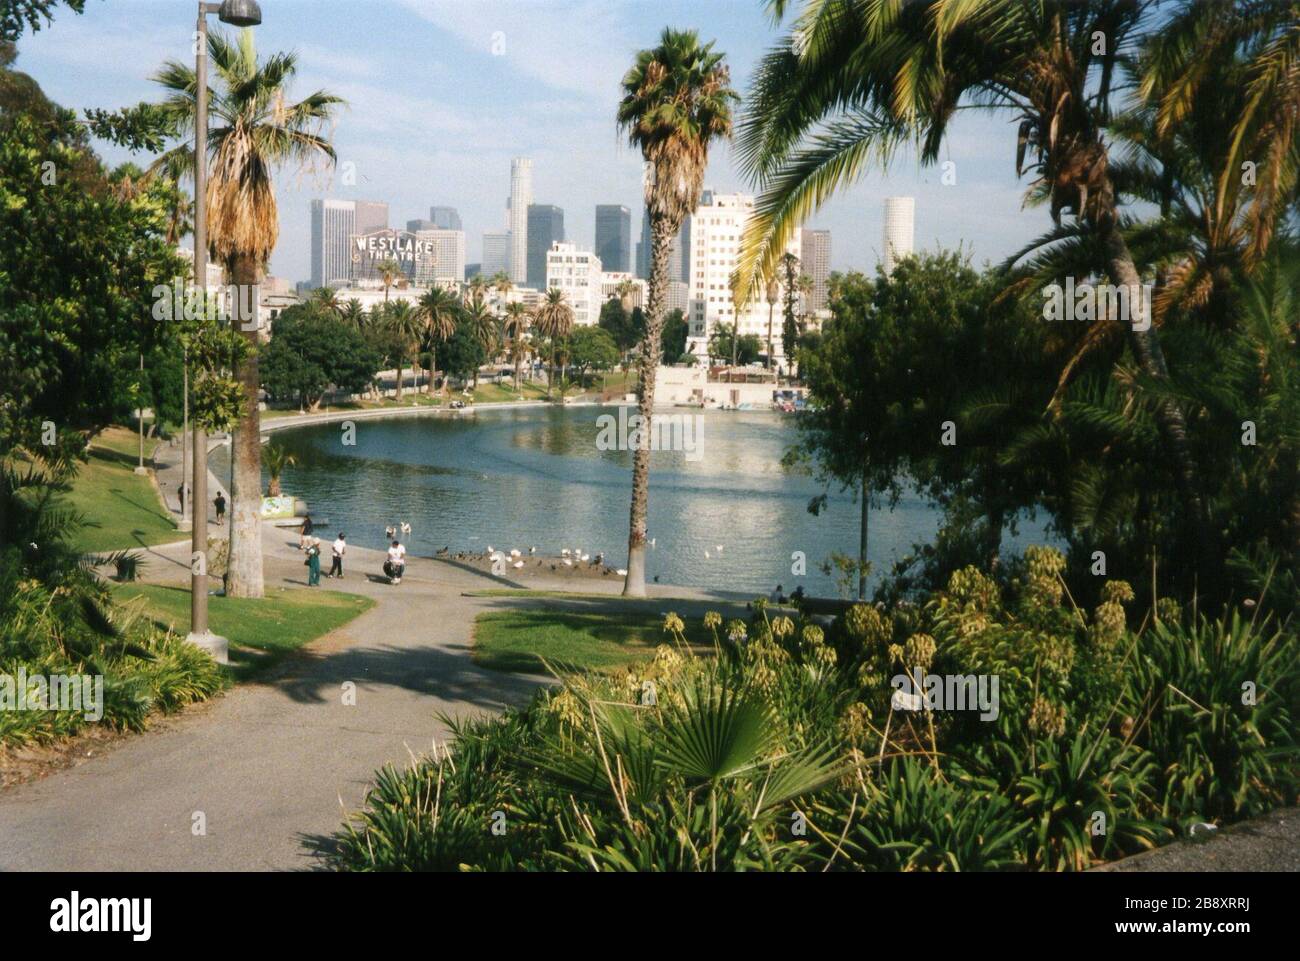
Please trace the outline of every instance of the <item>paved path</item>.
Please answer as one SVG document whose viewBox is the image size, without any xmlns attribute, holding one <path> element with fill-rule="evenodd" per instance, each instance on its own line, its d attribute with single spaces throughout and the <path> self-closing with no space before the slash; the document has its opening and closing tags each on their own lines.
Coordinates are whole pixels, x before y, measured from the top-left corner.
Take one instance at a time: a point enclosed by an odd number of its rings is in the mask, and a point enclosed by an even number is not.
<svg viewBox="0 0 1300 961">
<path fill-rule="evenodd" d="M 1096 868 L 1099 872 L 1300 872 L 1300 808 L 1291 807 L 1277 810 L 1258 818 L 1225 827 L 1202 840 L 1183 840 Z"/>
<path fill-rule="evenodd" d="M 491 586 L 490 579 L 442 563 L 414 560 L 400 587 L 370 581 L 359 568 L 342 582 L 324 581 L 325 586 L 383 598 L 373 610 L 286 660 L 275 675 L 239 688 L 142 736 L 127 738 L 105 755 L 37 781 L 0 792 L 0 870 L 212 870 L 308 868 L 317 863 L 301 840 L 333 832 L 342 821 L 342 807 L 357 810 L 374 771 L 385 762 L 404 763 L 447 733 L 435 713 L 459 717 L 493 711 L 527 698 L 539 680 L 478 669 L 469 657 L 470 631 L 475 614 L 499 601 L 461 597 L 463 589 Z M 304 581 L 305 572 L 291 532 L 264 528 L 268 591 Z M 185 582 L 187 544 L 149 549 L 151 580 Z M 377 553 L 354 549 L 348 554 L 371 572 L 380 567 Z M 356 706 L 344 706 L 341 694 L 345 681 L 357 684 Z M 206 816 L 207 835 L 197 837 L 190 828 L 196 811 Z"/>
</svg>

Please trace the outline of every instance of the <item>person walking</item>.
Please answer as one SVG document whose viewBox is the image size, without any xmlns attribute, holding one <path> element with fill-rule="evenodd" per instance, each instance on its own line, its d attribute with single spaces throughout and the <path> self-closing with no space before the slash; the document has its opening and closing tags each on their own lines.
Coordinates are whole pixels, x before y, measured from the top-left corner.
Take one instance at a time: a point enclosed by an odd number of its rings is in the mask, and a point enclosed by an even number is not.
<svg viewBox="0 0 1300 961">
<path fill-rule="evenodd" d="M 343 566 L 343 558 L 346 552 L 346 545 L 344 533 L 340 532 L 337 537 L 332 546 L 332 565 L 328 577 L 341 579 L 344 577 Z"/>
<path fill-rule="evenodd" d="M 308 586 L 319 586 L 321 573 L 320 564 L 320 538 L 311 538 L 306 549 L 307 556 L 306 565 L 309 571 Z"/>
<path fill-rule="evenodd" d="M 299 550 L 306 550 L 310 543 L 313 534 L 314 526 L 309 514 L 305 516 L 300 529 L 300 537 Z"/>
<path fill-rule="evenodd" d="M 224 495 L 219 491 L 213 502 L 215 507 L 216 523 L 221 526 L 224 522 L 226 502 Z"/>
</svg>

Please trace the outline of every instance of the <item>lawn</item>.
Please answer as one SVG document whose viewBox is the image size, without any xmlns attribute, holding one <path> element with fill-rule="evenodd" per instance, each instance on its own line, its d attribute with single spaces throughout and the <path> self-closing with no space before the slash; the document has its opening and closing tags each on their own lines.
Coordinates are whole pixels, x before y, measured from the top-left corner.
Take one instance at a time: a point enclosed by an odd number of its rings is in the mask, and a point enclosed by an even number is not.
<svg viewBox="0 0 1300 961">
<path fill-rule="evenodd" d="M 213 632 L 231 640 L 232 673 L 241 680 L 274 662 L 287 653 L 340 627 L 375 605 L 373 599 L 351 594 L 302 588 L 272 591 L 264 599 L 232 598 L 213 596 L 209 598 L 209 623 Z M 130 583 L 113 585 L 115 599 L 123 603 L 143 599 L 145 613 L 162 627 L 184 634 L 188 631 L 190 611 L 189 589 Z"/>
<path fill-rule="evenodd" d="M 611 672 L 628 664 L 651 657 L 659 643 L 673 643 L 671 636 L 663 631 L 663 616 L 658 613 L 598 613 L 539 608 L 491 612 L 478 615 L 474 625 L 473 658 L 480 665 L 494 670 L 545 673 L 544 659 L 556 666 Z M 712 650 L 712 636 L 697 622 L 687 621 L 687 638 L 697 650 Z"/>
<path fill-rule="evenodd" d="M 181 539 L 169 512 L 163 506 L 149 477 L 133 473 L 138 461 L 137 435 L 127 428 L 113 426 L 95 437 L 88 452 L 88 462 L 80 464 L 70 493 L 59 502 L 84 514 L 88 523 L 78 534 L 78 543 L 86 552 L 101 552 L 169 542 Z M 146 457 L 157 440 L 146 439 Z"/>
</svg>

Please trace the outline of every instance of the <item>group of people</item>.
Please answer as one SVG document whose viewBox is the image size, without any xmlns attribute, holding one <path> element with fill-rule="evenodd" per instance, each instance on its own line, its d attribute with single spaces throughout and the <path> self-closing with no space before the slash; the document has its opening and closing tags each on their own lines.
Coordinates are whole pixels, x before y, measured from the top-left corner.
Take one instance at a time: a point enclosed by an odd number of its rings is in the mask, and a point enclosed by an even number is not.
<svg viewBox="0 0 1300 961">
<path fill-rule="evenodd" d="M 299 549 L 307 554 L 305 564 L 308 568 L 308 586 L 319 586 L 321 574 L 321 539 L 313 534 L 314 526 L 311 517 L 306 515 L 300 529 Z M 400 584 L 404 572 L 406 549 L 397 539 L 393 537 L 383 569 L 392 584 Z M 332 563 L 330 571 L 326 576 L 340 579 L 344 578 L 343 561 L 347 548 L 345 533 L 340 532 L 332 545 Z"/>
<path fill-rule="evenodd" d="M 306 553 L 305 565 L 308 569 L 308 586 L 319 586 L 321 574 L 321 539 L 313 534 L 313 524 L 309 514 L 304 519 L 300 532 L 299 549 Z M 331 547 L 332 551 L 332 567 L 326 576 L 340 579 L 344 578 L 343 561 L 347 547 L 345 533 L 339 532 Z"/>
</svg>

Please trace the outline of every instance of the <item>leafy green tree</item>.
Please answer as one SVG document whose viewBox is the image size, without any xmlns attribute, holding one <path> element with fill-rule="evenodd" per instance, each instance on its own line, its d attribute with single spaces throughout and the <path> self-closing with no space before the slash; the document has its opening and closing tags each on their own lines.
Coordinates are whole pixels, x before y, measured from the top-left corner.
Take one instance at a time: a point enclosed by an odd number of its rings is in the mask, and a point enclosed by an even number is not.
<svg viewBox="0 0 1300 961">
<path fill-rule="evenodd" d="M 602 306 L 598 322 L 598 326 L 607 331 L 613 338 L 620 353 L 625 353 L 635 347 L 643 333 L 643 321 L 639 308 L 625 309 L 617 298 L 612 298 Z"/>
<path fill-rule="evenodd" d="M 588 371 L 613 369 L 619 362 L 619 352 L 612 336 L 606 331 L 597 326 L 580 326 L 575 328 L 569 338 L 569 359 L 571 364 L 579 370 L 584 377 Z"/>
<path fill-rule="evenodd" d="M 733 345 L 735 324 L 719 322 L 714 325 L 709 342 L 709 355 L 730 364 L 734 356 L 736 365 L 746 366 L 757 361 L 763 351 L 763 343 L 756 334 L 741 335 L 738 342 Z"/>
<path fill-rule="evenodd" d="M 689 327 L 683 313 L 680 309 L 675 309 L 666 315 L 662 334 L 662 356 L 669 358 L 679 358 L 685 354 Z"/>
<path fill-rule="evenodd" d="M 469 383 L 479 368 L 486 360 L 486 353 L 474 327 L 467 317 L 461 316 L 457 321 L 453 335 L 439 347 L 439 355 L 445 371 L 465 384 Z"/>
<path fill-rule="evenodd" d="M 318 408 L 325 392 L 331 385 L 346 392 L 359 392 L 370 382 L 381 361 L 377 352 L 353 326 L 318 304 L 289 307 L 274 322 L 270 341 L 262 347 L 261 363 L 265 390 L 275 399 L 295 399 L 301 406 L 314 410 Z"/>
</svg>

